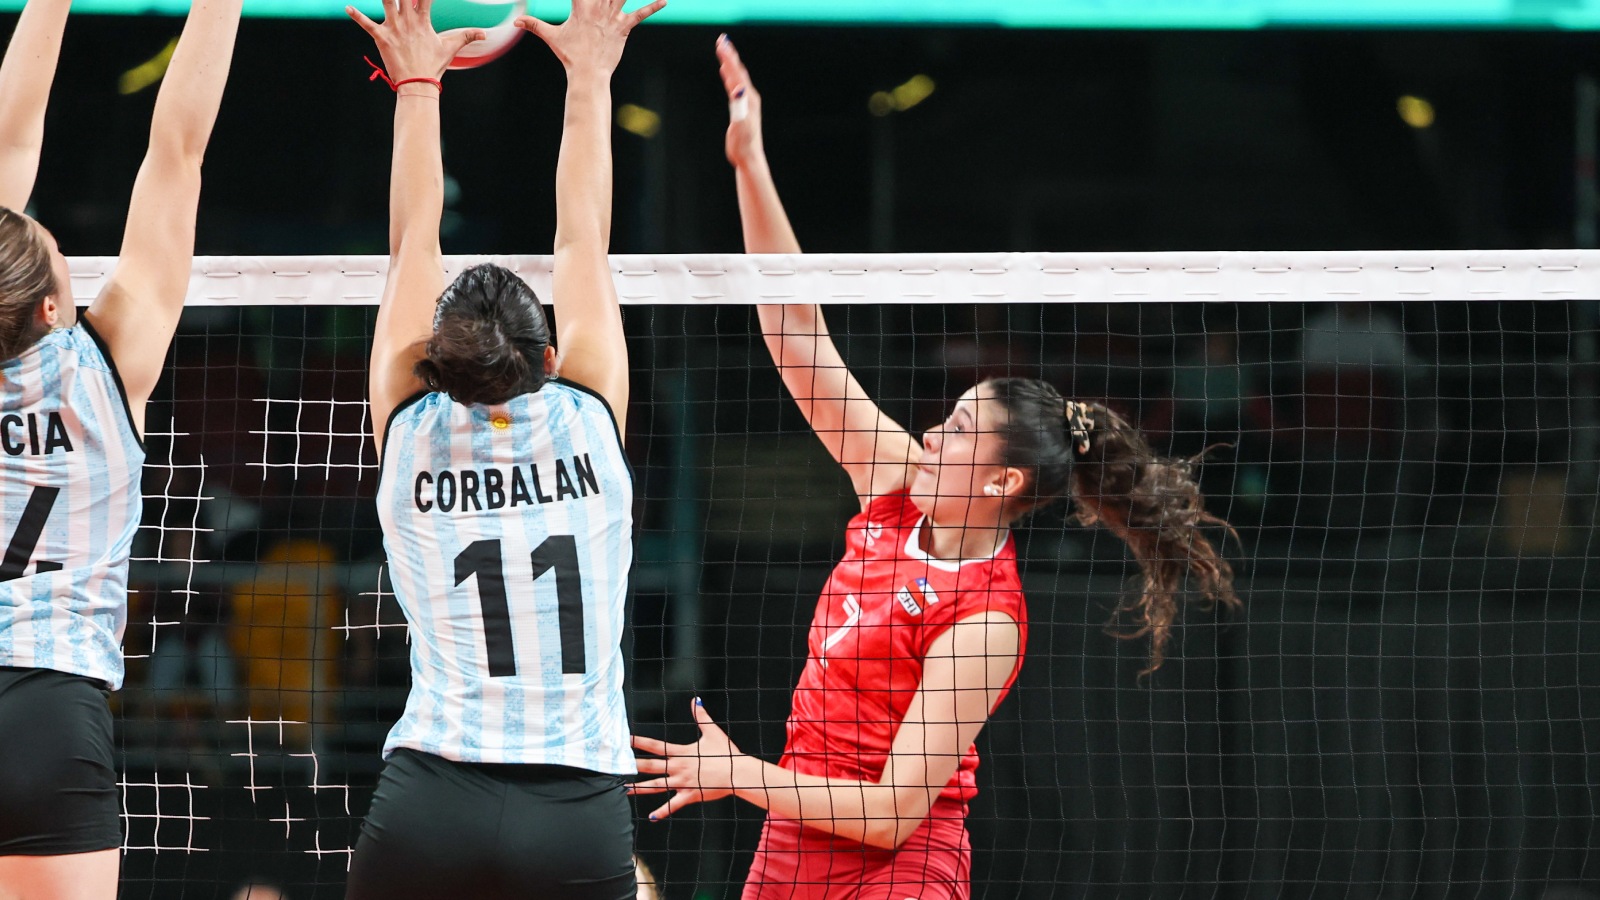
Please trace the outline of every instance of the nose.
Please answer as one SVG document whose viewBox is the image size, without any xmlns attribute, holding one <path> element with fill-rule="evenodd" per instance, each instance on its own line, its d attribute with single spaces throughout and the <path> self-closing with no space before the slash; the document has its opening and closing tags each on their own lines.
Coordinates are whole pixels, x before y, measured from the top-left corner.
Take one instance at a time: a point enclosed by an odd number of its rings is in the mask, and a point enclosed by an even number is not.
<svg viewBox="0 0 1600 900">
<path fill-rule="evenodd" d="M 942 440 L 942 431 L 938 426 L 927 430 L 924 434 L 922 443 L 925 449 L 931 453 L 936 453 Z"/>
</svg>

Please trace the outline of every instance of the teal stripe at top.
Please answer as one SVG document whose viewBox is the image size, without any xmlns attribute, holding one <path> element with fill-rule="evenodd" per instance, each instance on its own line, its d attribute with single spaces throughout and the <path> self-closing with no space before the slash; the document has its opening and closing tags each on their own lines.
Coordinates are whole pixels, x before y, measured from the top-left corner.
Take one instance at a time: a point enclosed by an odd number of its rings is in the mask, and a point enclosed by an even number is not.
<svg viewBox="0 0 1600 900">
<path fill-rule="evenodd" d="M 654 17 L 653 22 L 722 25 L 769 23 L 842 23 L 895 25 L 982 25 L 1027 28 L 1147 28 L 1248 29 L 1269 26 L 1394 26 L 1555 28 L 1600 30 L 1600 0 L 1533 2 L 1526 0 L 1212 0 L 846 0 L 792 0 L 780 4 L 764 0 L 679 0 Z M 344 3 L 330 0 L 245 0 L 246 15 L 283 17 L 342 18 Z M 510 4 L 441 0 L 435 6 L 439 27 L 494 24 Z M 75 0 L 74 12 L 186 15 L 189 0 Z M 557 19 L 567 10 L 566 0 L 530 0 L 531 13 Z M 378 0 L 359 0 L 356 5 L 375 17 L 382 11 Z M 0 11 L 19 11 L 24 0 L 0 0 Z"/>
</svg>

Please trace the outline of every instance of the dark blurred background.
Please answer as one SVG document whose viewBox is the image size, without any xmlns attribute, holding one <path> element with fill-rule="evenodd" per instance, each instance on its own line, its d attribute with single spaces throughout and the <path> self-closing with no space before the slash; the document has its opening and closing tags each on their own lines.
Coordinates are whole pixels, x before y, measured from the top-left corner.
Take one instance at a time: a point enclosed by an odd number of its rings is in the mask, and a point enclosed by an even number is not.
<svg viewBox="0 0 1600 900">
<path fill-rule="evenodd" d="M 731 28 L 767 102 L 768 150 L 803 241 L 813 251 L 1139 250 L 1562 247 L 1574 245 L 1576 78 L 1600 70 L 1600 32 L 1404 31 L 1095 32 L 936 28 Z M 367 78 L 370 41 L 351 22 L 246 19 L 207 166 L 198 250 L 202 255 L 383 252 L 391 97 Z M 715 28 L 647 26 L 635 33 L 615 83 L 615 100 L 656 113 L 653 137 L 617 131 L 616 252 L 732 252 L 740 249 L 732 182 L 720 150 L 727 114 L 712 52 Z M 446 228 L 446 252 L 547 253 L 553 234 L 552 184 L 564 82 L 554 58 L 531 38 L 491 66 L 449 75 L 444 107 L 445 165 L 459 187 Z M 121 96 L 118 77 L 160 51 L 182 26 L 178 19 L 81 16 L 69 28 L 35 207 L 72 254 L 115 254 L 126 197 L 144 145 L 155 88 Z M 874 117 L 868 100 L 919 75 L 932 79 L 935 91 L 910 110 Z M 1431 104 L 1432 125 L 1413 128 L 1399 114 L 1402 96 Z"/>
<path fill-rule="evenodd" d="M 973 820 L 976 898 L 1507 898 L 1591 900 L 1600 896 L 1600 650 L 1594 527 L 1600 457 L 1595 304 L 1580 302 L 971 305 L 949 304 L 829 311 L 849 362 L 893 417 L 920 431 L 977 378 L 1006 373 L 1045 377 L 1074 397 L 1109 401 L 1175 456 L 1225 443 L 1199 471 L 1211 506 L 1240 529 L 1229 548 L 1248 607 L 1228 621 L 1191 609 L 1162 671 L 1141 680 L 1142 648 L 1102 629 L 1132 572 L 1120 542 L 1047 511 L 1019 533 L 1033 625 L 1022 681 L 979 741 L 985 761 Z M 1600 73 L 1600 33 L 1457 31 L 1039 32 L 948 28 L 733 28 L 767 103 L 767 148 L 803 244 L 812 251 L 1572 248 L 1593 242 L 1578 205 L 1579 79 Z M 126 788 L 125 898 L 222 898 L 337 897 L 386 733 L 406 695 L 408 642 L 383 572 L 363 403 L 371 309 L 191 310 L 150 413 L 146 524 L 135 558 L 127 688 L 116 697 Z M 636 378 L 629 438 L 639 493 L 630 698 L 637 731 L 689 739 L 688 698 L 700 695 L 745 749 L 776 759 L 817 591 L 841 548 L 850 490 L 782 394 L 746 308 L 633 308 L 625 311 Z M 367 80 L 368 39 L 345 22 L 247 19 L 205 175 L 197 252 L 212 255 L 384 253 L 391 94 Z M 738 252 L 740 243 L 711 28 L 640 28 L 616 79 L 617 253 Z M 563 82 L 558 65 L 532 39 L 487 68 L 446 77 L 447 253 L 548 253 Z M 118 93 L 119 79 L 178 34 L 178 19 L 77 16 L 69 27 L 34 208 L 70 255 L 114 255 L 155 92 Z M 640 829 L 640 847 L 672 899 L 737 897 L 761 819 L 726 800 Z M 870 98 L 924 76 L 934 89 L 912 108 L 876 116 Z"/>
</svg>

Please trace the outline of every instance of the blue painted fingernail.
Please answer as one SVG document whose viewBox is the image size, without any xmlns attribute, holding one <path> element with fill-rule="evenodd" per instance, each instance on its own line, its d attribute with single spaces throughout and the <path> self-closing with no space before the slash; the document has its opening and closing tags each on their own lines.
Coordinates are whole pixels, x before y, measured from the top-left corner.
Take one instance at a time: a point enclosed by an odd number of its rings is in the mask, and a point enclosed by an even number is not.
<svg viewBox="0 0 1600 900">
<path fill-rule="evenodd" d="M 693 705 L 697 707 L 703 706 L 702 700 L 698 697 L 693 698 Z"/>
<path fill-rule="evenodd" d="M 648 817 L 651 822 L 657 821 L 657 815 L 653 814 L 652 814 Z"/>
<path fill-rule="evenodd" d="M 742 98 L 746 92 L 745 88 L 741 87 L 735 91 L 734 95 L 735 99 Z"/>
</svg>

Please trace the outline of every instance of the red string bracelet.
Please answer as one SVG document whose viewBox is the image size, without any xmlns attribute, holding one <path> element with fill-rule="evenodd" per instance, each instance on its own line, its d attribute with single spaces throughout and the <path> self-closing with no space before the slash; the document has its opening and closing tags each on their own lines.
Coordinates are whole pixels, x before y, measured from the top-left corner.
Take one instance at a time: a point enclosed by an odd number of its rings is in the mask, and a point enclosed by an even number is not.
<svg viewBox="0 0 1600 900">
<path fill-rule="evenodd" d="M 442 94 L 442 84 L 439 79 L 423 77 L 408 78 L 395 81 L 377 64 L 372 62 L 369 57 L 362 57 L 373 69 L 368 81 L 375 81 L 381 78 L 394 92 L 398 92 L 400 86 L 411 83 L 422 83 L 434 85 Z"/>
</svg>

